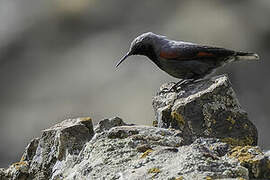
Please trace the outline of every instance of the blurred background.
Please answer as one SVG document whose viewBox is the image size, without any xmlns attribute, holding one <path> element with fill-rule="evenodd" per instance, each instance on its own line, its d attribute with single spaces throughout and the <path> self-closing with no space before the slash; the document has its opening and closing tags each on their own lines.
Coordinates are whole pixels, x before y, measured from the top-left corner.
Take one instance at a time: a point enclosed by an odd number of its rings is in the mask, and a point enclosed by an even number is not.
<svg viewBox="0 0 270 180">
<path fill-rule="evenodd" d="M 91 116 L 95 123 L 104 118 L 118 116 L 131 123 L 150 125 L 154 118 L 151 102 L 155 93 L 163 83 L 176 80 L 163 72 L 143 56 L 131 57 L 116 70 L 114 67 L 119 58 L 126 53 L 133 38 L 145 32 L 151 31 L 155 33 L 165 35 L 171 39 L 187 41 L 224 47 L 237 50 L 257 52 L 261 58 L 261 62 L 252 62 L 233 64 L 227 66 L 218 71 L 217 74 L 228 73 L 234 88 L 243 107 L 248 113 L 250 118 L 257 126 L 259 133 L 259 145 L 266 149 L 270 149 L 269 132 L 270 101 L 269 97 L 270 85 L 269 81 L 270 53 L 270 0 L 232 0 L 222 1 L 206 0 L 202 1 L 192 0 L 174 0 L 166 1 L 158 0 L 138 1 L 117 0 L 119 1 L 93 0 L 1 0 L 0 5 L 0 158 L 0 167 L 6 167 L 11 163 L 19 160 L 23 151 L 27 144 L 32 138 L 40 136 L 40 131 L 66 118 L 81 116 Z"/>
</svg>

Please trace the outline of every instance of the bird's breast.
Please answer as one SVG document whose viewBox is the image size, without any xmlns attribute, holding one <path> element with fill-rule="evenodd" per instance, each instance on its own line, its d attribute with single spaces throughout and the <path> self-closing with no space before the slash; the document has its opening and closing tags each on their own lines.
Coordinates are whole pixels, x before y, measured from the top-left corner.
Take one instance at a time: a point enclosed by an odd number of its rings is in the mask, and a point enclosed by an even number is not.
<svg viewBox="0 0 270 180">
<path fill-rule="evenodd" d="M 202 77 L 212 72 L 216 67 L 217 66 L 213 63 L 205 61 L 191 60 L 168 60 L 161 58 L 160 59 L 160 69 L 161 69 L 166 72 L 170 75 L 177 78 L 182 79 L 197 79 Z"/>
<path fill-rule="evenodd" d="M 169 74 L 174 77 L 179 78 L 183 78 L 183 76 L 184 76 L 188 73 L 189 69 L 189 68 L 186 67 L 185 63 L 181 62 L 180 62 L 177 60 L 168 60 L 161 58 L 160 59 L 160 69 L 161 69 Z"/>
</svg>

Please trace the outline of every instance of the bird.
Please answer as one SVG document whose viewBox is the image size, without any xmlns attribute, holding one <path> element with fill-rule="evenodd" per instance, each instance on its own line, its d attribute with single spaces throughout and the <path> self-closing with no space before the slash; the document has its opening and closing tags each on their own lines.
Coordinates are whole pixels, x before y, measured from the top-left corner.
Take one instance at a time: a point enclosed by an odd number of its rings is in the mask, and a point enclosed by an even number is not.
<svg viewBox="0 0 270 180">
<path fill-rule="evenodd" d="M 140 35 L 134 39 L 131 43 L 129 51 L 120 59 L 116 65 L 116 68 L 127 59 L 130 55 L 142 55 L 147 57 L 162 70 L 174 77 L 180 79 L 170 90 L 174 89 L 178 86 L 192 82 L 199 81 L 208 77 L 218 68 L 223 66 L 229 63 L 234 62 L 245 60 L 259 60 L 258 54 L 250 52 L 246 52 L 236 51 L 219 47 L 204 45 L 188 42 L 172 40 L 169 39 L 165 36 L 156 34 L 151 32 L 147 32 Z"/>
</svg>

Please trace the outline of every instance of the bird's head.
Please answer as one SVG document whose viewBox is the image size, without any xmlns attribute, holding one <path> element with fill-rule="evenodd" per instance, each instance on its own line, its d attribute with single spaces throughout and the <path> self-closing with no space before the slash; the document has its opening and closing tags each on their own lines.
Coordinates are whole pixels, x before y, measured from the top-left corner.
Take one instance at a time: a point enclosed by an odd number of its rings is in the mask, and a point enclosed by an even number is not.
<svg viewBox="0 0 270 180">
<path fill-rule="evenodd" d="M 130 48 L 127 54 L 121 58 L 121 60 L 116 64 L 116 68 L 117 67 L 128 57 L 132 55 L 144 55 L 150 58 L 152 57 L 154 52 L 153 47 L 153 42 L 157 37 L 158 39 L 158 35 L 155 34 L 151 32 L 147 32 L 149 33 L 145 33 L 135 38 L 132 42 L 130 46 Z"/>
</svg>

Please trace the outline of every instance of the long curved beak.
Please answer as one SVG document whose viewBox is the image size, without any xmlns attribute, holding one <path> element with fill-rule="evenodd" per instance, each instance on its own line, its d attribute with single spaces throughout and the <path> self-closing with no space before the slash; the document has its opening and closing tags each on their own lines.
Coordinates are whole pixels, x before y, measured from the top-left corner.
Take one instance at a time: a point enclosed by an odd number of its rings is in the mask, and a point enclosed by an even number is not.
<svg viewBox="0 0 270 180">
<path fill-rule="evenodd" d="M 127 57 L 131 55 L 131 53 L 129 52 L 124 56 L 122 57 L 120 61 L 119 60 L 115 67 L 117 68 Z"/>
</svg>

